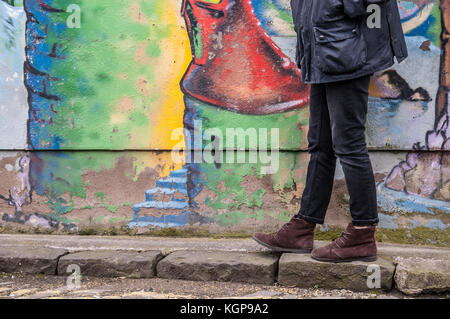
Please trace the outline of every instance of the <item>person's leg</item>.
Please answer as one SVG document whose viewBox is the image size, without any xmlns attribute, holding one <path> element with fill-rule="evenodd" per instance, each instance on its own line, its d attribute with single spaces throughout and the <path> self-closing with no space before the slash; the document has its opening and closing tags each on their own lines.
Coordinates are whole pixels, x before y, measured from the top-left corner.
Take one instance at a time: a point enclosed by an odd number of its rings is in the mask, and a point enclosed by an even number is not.
<svg viewBox="0 0 450 319">
<path fill-rule="evenodd" d="M 301 201 L 301 207 L 297 216 L 310 222 L 322 224 L 330 201 L 333 185 L 336 163 L 336 158 L 332 144 L 332 138 L 326 91 L 326 86 L 323 84 L 312 84 L 310 96 L 310 109 L 308 137 L 308 151 L 310 155 L 310 159 L 308 165 L 306 181 Z"/>
<path fill-rule="evenodd" d="M 331 195 L 333 183 L 336 161 L 332 146 L 331 130 L 326 98 L 325 86 L 322 84 L 312 84 L 310 94 L 310 113 L 308 137 L 308 150 L 311 156 L 309 162 L 306 183 L 302 198 L 301 208 L 298 214 L 294 215 L 289 222 L 283 225 L 277 232 L 268 234 L 262 233 L 255 233 L 252 238 L 260 244 L 273 250 L 278 251 L 300 253 L 307 253 L 312 251 L 313 245 L 314 230 L 316 223 L 323 223 L 325 215 Z"/>
<path fill-rule="evenodd" d="M 365 126 L 366 122 L 370 76 L 366 76 L 361 78 L 337 82 L 326 84 L 326 92 L 330 117 L 334 151 L 339 159 L 344 172 L 346 182 L 350 198 L 350 210 L 352 218 L 352 222 L 354 226 L 368 226 L 378 223 L 376 188 L 372 166 L 366 144 L 365 135 Z"/>
<path fill-rule="evenodd" d="M 339 159 L 343 169 L 350 197 L 350 209 L 352 220 L 340 237 L 328 245 L 314 249 L 311 254 L 312 258 L 320 261 L 333 262 L 340 262 L 357 260 L 368 261 L 373 261 L 377 259 L 377 250 L 375 236 L 376 224 L 378 219 L 375 181 L 365 139 L 365 128 L 370 77 L 366 76 L 358 79 L 327 84 L 326 88 L 332 133 L 333 145 L 336 154 Z"/>
</svg>

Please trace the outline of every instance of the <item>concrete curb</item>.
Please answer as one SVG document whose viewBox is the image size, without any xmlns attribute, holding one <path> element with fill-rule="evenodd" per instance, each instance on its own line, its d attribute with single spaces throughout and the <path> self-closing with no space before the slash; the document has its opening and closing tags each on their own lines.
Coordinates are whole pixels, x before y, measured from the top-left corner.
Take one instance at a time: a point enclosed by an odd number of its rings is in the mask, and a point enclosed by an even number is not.
<svg viewBox="0 0 450 319">
<path fill-rule="evenodd" d="M 97 237 L 30 235 L 0 235 L 0 272 L 12 273 L 17 272 L 66 276 L 68 265 L 79 265 L 82 275 L 104 277 L 150 278 L 154 277 L 200 281 L 228 281 L 270 285 L 277 283 L 284 286 L 292 286 L 307 288 L 346 289 L 356 291 L 368 291 L 376 289 L 389 290 L 393 288 L 410 295 L 425 293 L 444 293 L 450 291 L 450 249 L 379 244 L 379 260 L 369 263 L 357 262 L 334 264 L 315 261 L 308 255 L 273 253 L 248 239 L 237 239 L 161 238 Z M 377 271 L 379 275 L 379 286 L 376 279 Z M 318 247 L 326 243 L 317 242 Z"/>
<path fill-rule="evenodd" d="M 395 266 L 392 262 L 379 257 L 376 261 L 370 263 L 357 261 L 346 263 L 326 263 L 313 260 L 309 255 L 287 254 L 283 254 L 279 261 L 279 265 L 278 280 L 279 284 L 287 286 L 295 286 L 301 288 L 308 288 L 317 287 L 329 289 L 345 289 L 355 291 L 366 291 L 376 289 L 390 290 L 392 288 Z M 376 279 L 376 277 L 378 271 L 379 275 Z"/>
<path fill-rule="evenodd" d="M 77 252 L 68 254 L 60 258 L 58 263 L 57 272 L 58 275 L 68 275 L 67 270 L 70 265 L 78 265 L 83 275 L 101 277 L 116 277 L 139 278 L 151 278 L 156 276 L 156 266 L 159 260 L 163 258 L 163 254 L 159 251 L 146 251 L 142 252 L 128 251 L 95 250 L 91 251 Z"/>
<path fill-rule="evenodd" d="M 20 272 L 37 274 L 35 273 L 50 275 L 55 275 L 59 258 L 67 254 L 68 250 L 56 248 L 37 247 L 9 246 L 9 247 L 0 247 L 0 272 Z"/>
<path fill-rule="evenodd" d="M 157 266 L 157 276 L 162 278 L 191 280 L 196 281 L 229 281 L 262 284 L 269 285 L 274 284 L 276 273 L 278 260 L 278 256 L 271 254 L 263 253 L 222 252 L 214 251 L 177 251 L 170 254 L 159 262 Z"/>
</svg>

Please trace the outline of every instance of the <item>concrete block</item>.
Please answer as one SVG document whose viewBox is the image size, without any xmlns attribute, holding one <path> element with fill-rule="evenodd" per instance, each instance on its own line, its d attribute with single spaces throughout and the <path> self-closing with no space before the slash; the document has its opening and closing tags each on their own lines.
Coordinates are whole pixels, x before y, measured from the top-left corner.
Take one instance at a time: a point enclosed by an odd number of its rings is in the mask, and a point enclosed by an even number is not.
<svg viewBox="0 0 450 319">
<path fill-rule="evenodd" d="M 191 280 L 196 281 L 226 281 L 265 284 L 267 285 L 274 284 L 278 259 L 276 255 L 268 253 L 250 253 L 232 252 L 210 251 L 177 251 L 172 253 L 158 263 L 157 268 L 157 276 L 162 278 Z"/>
<path fill-rule="evenodd" d="M 368 277 L 375 274 L 379 269 L 380 279 L 380 289 L 389 290 L 392 286 L 395 265 L 391 262 L 379 257 L 376 261 L 370 263 L 357 261 L 346 263 L 327 263 L 314 260 L 307 254 L 283 254 L 280 259 L 279 264 L 278 280 L 279 284 L 286 286 L 294 286 L 302 288 L 307 288 L 346 289 L 354 291 L 369 291 L 377 288 L 368 285 Z"/>
<path fill-rule="evenodd" d="M 140 278 L 150 278 L 155 276 L 156 263 L 164 256 L 160 251 L 144 251 L 140 252 L 136 251 L 116 250 L 94 250 L 92 251 L 85 251 L 68 254 L 60 259 L 58 265 L 58 275 L 68 275 L 67 271 L 67 267 L 72 264 L 79 265 L 82 275 L 101 277 L 117 277 Z"/>
</svg>

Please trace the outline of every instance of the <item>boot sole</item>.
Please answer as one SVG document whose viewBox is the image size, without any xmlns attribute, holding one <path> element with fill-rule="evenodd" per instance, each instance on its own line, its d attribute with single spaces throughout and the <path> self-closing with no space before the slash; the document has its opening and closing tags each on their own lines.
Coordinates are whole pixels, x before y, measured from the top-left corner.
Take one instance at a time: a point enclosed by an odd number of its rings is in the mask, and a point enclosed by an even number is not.
<svg viewBox="0 0 450 319">
<path fill-rule="evenodd" d="M 377 260 L 377 256 L 362 257 L 358 257 L 343 259 L 339 259 L 319 258 L 312 255 L 311 256 L 312 259 L 322 262 L 337 263 L 349 262 L 356 261 L 372 262 Z"/>
<path fill-rule="evenodd" d="M 306 254 L 311 252 L 312 251 L 312 247 L 311 249 L 295 249 L 278 247 L 272 246 L 265 243 L 261 241 L 254 237 L 251 238 L 256 241 L 259 244 L 272 250 L 272 251 L 281 252 L 287 252 L 301 254 Z"/>
</svg>

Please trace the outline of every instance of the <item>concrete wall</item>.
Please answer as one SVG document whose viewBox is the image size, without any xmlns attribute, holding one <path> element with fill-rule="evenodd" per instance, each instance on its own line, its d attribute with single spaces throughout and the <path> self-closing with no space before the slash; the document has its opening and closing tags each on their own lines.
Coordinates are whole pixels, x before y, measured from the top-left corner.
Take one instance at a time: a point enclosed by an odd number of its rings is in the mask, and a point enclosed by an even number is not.
<svg viewBox="0 0 450 319">
<path fill-rule="evenodd" d="M 3 227 L 19 226 L 32 231 L 37 227 L 73 231 L 97 227 L 124 226 L 140 229 L 159 227 L 199 228 L 211 232 L 247 232 L 275 229 L 299 209 L 307 169 L 308 87 L 300 81 L 300 72 L 293 64 L 295 37 L 288 0 L 164 0 L 121 0 L 99 1 L 75 0 L 2 0 L 0 6 L 0 215 Z M 450 134 L 448 96 L 449 81 L 448 37 L 450 0 L 398 1 L 409 52 L 407 61 L 372 77 L 367 136 L 376 175 L 381 228 L 394 229 L 428 228 L 448 235 L 450 220 Z M 325 227 L 344 226 L 349 220 L 348 195 L 342 170 L 338 166 L 334 191 Z M 237 136 L 251 135 L 242 145 L 233 143 L 233 127 Z M 221 145 L 227 148 L 227 153 L 208 153 L 208 147 Z M 264 146 L 280 150 L 267 153 L 261 150 Z"/>
</svg>

